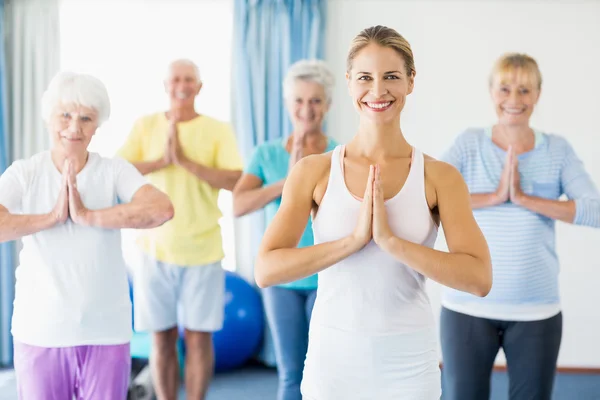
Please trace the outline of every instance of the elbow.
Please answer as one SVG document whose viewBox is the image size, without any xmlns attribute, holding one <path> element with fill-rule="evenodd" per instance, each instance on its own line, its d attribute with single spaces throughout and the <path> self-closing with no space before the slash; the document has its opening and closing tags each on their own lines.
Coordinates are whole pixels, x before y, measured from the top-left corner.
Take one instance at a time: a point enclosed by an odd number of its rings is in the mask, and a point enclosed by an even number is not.
<svg viewBox="0 0 600 400">
<path fill-rule="evenodd" d="M 246 201 L 244 191 L 234 190 L 232 198 L 233 200 L 233 214 L 235 218 L 239 218 L 248 214 L 252 211 L 251 210 Z"/>
<path fill-rule="evenodd" d="M 269 287 L 270 285 L 265 281 L 261 275 L 255 273 L 255 281 L 257 285 L 260 289 L 264 289 Z"/>
<path fill-rule="evenodd" d="M 233 214 L 235 218 L 238 218 L 243 216 L 247 214 L 247 212 L 240 198 L 234 192 L 233 199 Z"/>
<path fill-rule="evenodd" d="M 474 295 L 482 298 L 487 296 L 490 292 L 492 287 L 491 280 L 490 278 L 489 282 L 481 282 L 470 292 Z"/>
<path fill-rule="evenodd" d="M 492 288 L 492 281 L 493 283 L 492 273 L 491 262 L 485 262 L 481 269 L 483 270 L 483 272 L 475 284 L 471 291 L 472 294 L 479 297 L 486 297 L 490 292 Z"/>
<path fill-rule="evenodd" d="M 586 198 L 586 199 L 575 200 L 574 203 L 575 207 L 571 221 L 565 221 L 571 223 L 575 225 L 587 226 L 593 228 L 600 228 L 600 199 L 590 199 Z"/>
<path fill-rule="evenodd" d="M 169 201 L 169 203 L 167 207 L 165 209 L 164 214 L 165 222 L 169 221 L 169 220 L 173 219 L 175 212 L 173 204 Z"/>
<path fill-rule="evenodd" d="M 234 171 L 237 173 L 232 174 L 231 178 L 227 183 L 226 187 L 223 189 L 233 192 L 237 183 L 241 177 L 242 175 L 242 171 Z"/>
<path fill-rule="evenodd" d="M 173 219 L 175 212 L 174 207 L 171 201 L 167 198 L 166 200 L 162 202 L 160 209 L 160 210 L 157 214 L 157 218 L 159 225 L 161 225 Z"/>
<path fill-rule="evenodd" d="M 256 286 L 257 286 L 262 289 L 268 288 L 270 285 L 268 280 L 266 276 L 257 268 L 255 268 L 254 273 L 254 281 L 256 282 Z"/>
<path fill-rule="evenodd" d="M 236 210 L 234 207 L 234 211 L 233 214 L 235 218 L 239 218 L 245 216 L 246 214 L 246 213 L 240 210 Z"/>
<path fill-rule="evenodd" d="M 268 272 L 268 270 L 264 264 L 261 256 L 259 255 L 256 260 L 254 272 L 254 278 L 256 283 L 258 287 L 262 289 L 267 288 L 273 285 L 274 283 L 272 278 Z"/>
</svg>

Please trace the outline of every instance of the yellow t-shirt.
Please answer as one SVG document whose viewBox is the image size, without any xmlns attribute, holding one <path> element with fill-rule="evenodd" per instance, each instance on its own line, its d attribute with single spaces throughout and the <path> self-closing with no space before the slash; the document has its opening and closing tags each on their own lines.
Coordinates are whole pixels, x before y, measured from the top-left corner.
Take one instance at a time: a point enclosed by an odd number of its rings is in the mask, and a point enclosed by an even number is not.
<svg viewBox="0 0 600 400">
<path fill-rule="evenodd" d="M 175 212 L 172 220 L 156 228 L 138 231 L 138 243 L 144 251 L 159 261 L 184 266 L 190 266 L 210 264 L 220 260 L 224 257 L 219 219 L 222 215 L 218 205 L 218 197 L 219 191 L 181 167 L 172 165 L 165 168 L 146 175 L 149 181 L 159 189 L 168 194 L 173 204 Z M 177 124 L 178 134 L 183 151 L 190 160 L 207 167 L 231 170 L 242 170 L 243 166 L 238 150 L 234 134 L 229 124 L 204 116 L 199 116 L 194 119 Z M 157 160 L 164 156 L 168 129 L 168 120 L 163 112 L 140 118 L 135 124 L 126 142 L 117 154 L 132 163 Z"/>
</svg>

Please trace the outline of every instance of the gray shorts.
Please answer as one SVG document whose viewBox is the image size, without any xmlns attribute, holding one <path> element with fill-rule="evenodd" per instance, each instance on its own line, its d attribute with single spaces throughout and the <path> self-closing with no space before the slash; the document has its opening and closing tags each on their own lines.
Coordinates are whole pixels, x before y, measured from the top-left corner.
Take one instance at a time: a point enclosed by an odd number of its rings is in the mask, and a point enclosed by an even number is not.
<svg viewBox="0 0 600 400">
<path fill-rule="evenodd" d="M 134 292 L 134 329 L 139 332 L 148 331 L 153 332 L 162 331 L 179 325 L 193 331 L 206 332 L 219 331 L 223 327 L 224 311 L 225 274 L 220 261 L 208 265 L 190 266 L 183 267 L 158 261 L 147 255 L 142 253 L 138 261 L 132 267 L 132 273 Z"/>
</svg>

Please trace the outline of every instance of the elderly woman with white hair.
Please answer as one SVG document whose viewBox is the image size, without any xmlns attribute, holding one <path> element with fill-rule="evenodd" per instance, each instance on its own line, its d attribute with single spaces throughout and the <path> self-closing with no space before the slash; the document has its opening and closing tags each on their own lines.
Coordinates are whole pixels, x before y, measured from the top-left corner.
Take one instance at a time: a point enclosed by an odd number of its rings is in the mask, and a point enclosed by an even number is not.
<svg viewBox="0 0 600 400">
<path fill-rule="evenodd" d="M 42 99 L 42 111 L 51 139 L 51 149 L 39 153 L 28 159 L 15 161 L 0 177 L 0 242 L 22 239 L 23 246 L 16 272 L 16 292 L 12 325 L 14 341 L 14 362 L 20 399 L 126 399 L 129 382 L 130 367 L 131 309 L 126 268 L 122 255 L 120 228 L 151 228 L 162 224 L 173 217 L 173 206 L 166 195 L 149 184 L 131 164 L 119 158 L 105 158 L 87 149 L 98 127 L 109 118 L 110 110 L 109 98 L 105 86 L 92 76 L 61 71 L 51 82 Z"/>
<path fill-rule="evenodd" d="M 300 60 L 290 67 L 284 81 L 284 96 L 293 128 L 292 134 L 288 138 L 269 141 L 257 147 L 244 173 L 238 182 L 233 193 L 234 214 L 239 217 L 263 208 L 265 209 L 267 224 L 274 217 L 280 205 L 283 186 L 289 171 L 301 158 L 313 154 L 319 154 L 333 150 L 337 144 L 333 139 L 325 135 L 322 128 L 324 118 L 329 108 L 334 81 L 332 74 L 321 60 Z M 300 385 L 307 347 L 309 321 L 316 296 L 317 274 L 301 280 L 264 289 L 263 296 L 268 322 L 273 338 L 279 378 L 278 400 L 301 400 Z M 312 221 L 308 220 L 306 228 L 297 246 L 304 247 L 313 245 Z"/>
</svg>

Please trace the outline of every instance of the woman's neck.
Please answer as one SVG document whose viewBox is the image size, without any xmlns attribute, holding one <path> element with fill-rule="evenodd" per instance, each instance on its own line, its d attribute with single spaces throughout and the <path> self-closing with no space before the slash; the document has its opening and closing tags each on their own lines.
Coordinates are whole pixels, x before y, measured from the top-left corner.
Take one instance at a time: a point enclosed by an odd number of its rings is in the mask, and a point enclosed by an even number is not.
<svg viewBox="0 0 600 400">
<path fill-rule="evenodd" d="M 361 121 L 357 134 L 347 147 L 350 152 L 365 158 L 375 163 L 380 162 L 389 157 L 410 157 L 412 153 L 412 147 L 406 140 L 402 132 L 400 125 L 400 120 L 387 124 L 374 124 L 369 121 Z"/>
<path fill-rule="evenodd" d="M 75 172 L 78 173 L 84 168 L 87 162 L 90 153 L 86 150 L 81 153 L 67 153 L 58 149 L 53 149 L 51 152 L 51 156 L 53 163 L 58 170 L 62 173 L 65 160 L 69 159 Z"/>
<path fill-rule="evenodd" d="M 302 146 L 306 148 L 314 149 L 319 150 L 323 150 L 326 146 L 327 140 L 327 136 L 323 132 L 319 130 L 320 131 L 313 131 L 305 133 L 302 137 Z M 286 148 L 290 149 L 296 140 L 299 135 L 295 130 L 288 138 L 286 144 Z"/>
<path fill-rule="evenodd" d="M 501 147 L 507 149 L 510 145 L 516 153 L 522 153 L 531 150 L 535 145 L 535 134 L 532 128 L 527 125 L 511 125 L 495 124 L 492 129 L 492 140 Z"/>
</svg>

